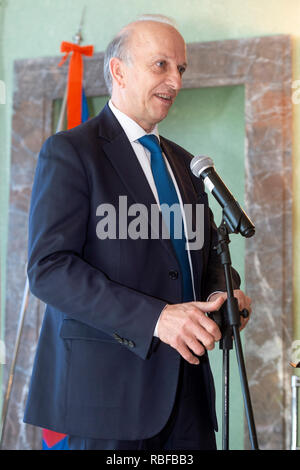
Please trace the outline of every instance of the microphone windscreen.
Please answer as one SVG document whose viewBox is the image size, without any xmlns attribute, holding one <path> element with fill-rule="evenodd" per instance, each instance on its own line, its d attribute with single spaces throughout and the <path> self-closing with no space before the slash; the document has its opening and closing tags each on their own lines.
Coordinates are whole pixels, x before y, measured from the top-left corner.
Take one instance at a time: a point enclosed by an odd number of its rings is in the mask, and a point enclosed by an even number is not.
<svg viewBox="0 0 300 470">
<path fill-rule="evenodd" d="M 210 167 L 214 167 L 214 165 L 213 161 L 210 157 L 206 156 L 195 156 L 192 160 L 190 164 L 190 168 L 192 172 L 195 176 L 199 178 L 201 174 L 205 169 Z"/>
</svg>

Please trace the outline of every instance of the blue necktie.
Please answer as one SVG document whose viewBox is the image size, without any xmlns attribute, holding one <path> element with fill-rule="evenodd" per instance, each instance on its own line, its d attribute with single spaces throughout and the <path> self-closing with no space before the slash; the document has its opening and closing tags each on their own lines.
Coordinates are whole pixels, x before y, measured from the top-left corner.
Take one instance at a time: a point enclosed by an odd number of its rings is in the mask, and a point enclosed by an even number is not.
<svg viewBox="0 0 300 470">
<path fill-rule="evenodd" d="M 162 215 L 170 234 L 170 239 L 172 243 L 181 269 L 183 293 L 183 302 L 188 302 L 194 300 L 191 276 L 190 267 L 187 251 L 185 247 L 186 241 L 183 226 L 183 221 L 180 215 L 180 227 L 175 227 L 175 222 L 174 213 L 166 209 L 163 205 L 164 203 L 170 207 L 175 203 L 181 215 L 178 197 L 172 180 L 166 166 L 158 139 L 155 135 L 151 134 L 152 135 L 146 135 L 138 139 L 140 143 L 150 151 L 151 155 L 151 167 L 153 176 L 157 190 L 162 212 Z M 182 234 L 180 238 L 177 237 L 180 232 Z"/>
</svg>

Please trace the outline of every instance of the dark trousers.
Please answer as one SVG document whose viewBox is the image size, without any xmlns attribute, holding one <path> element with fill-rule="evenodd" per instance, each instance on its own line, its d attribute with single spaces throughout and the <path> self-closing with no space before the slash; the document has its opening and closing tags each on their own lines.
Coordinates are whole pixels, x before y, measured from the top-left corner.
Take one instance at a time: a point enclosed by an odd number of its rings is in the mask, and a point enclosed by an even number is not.
<svg viewBox="0 0 300 470">
<path fill-rule="evenodd" d="M 86 439 L 81 437 L 73 436 L 69 436 L 69 449 L 74 450 L 170 450 L 216 450 L 216 446 L 215 435 L 209 412 L 209 407 L 204 384 L 198 381 L 196 386 L 193 377 L 196 372 L 195 368 L 202 368 L 201 364 L 197 366 L 188 363 L 182 359 L 178 388 L 174 407 L 170 417 L 164 428 L 156 435 L 148 439 L 131 441 L 123 440 Z"/>
</svg>

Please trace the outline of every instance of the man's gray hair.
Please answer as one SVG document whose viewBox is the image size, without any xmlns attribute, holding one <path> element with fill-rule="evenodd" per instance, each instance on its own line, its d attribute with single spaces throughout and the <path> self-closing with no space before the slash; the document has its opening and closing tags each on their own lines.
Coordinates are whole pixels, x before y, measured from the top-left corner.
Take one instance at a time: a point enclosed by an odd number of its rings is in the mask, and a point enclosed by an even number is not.
<svg viewBox="0 0 300 470">
<path fill-rule="evenodd" d="M 114 37 L 108 45 L 105 52 L 104 61 L 104 77 L 106 85 L 110 95 L 112 94 L 112 79 L 110 69 L 110 62 L 111 58 L 115 57 L 129 64 L 131 59 L 130 54 L 128 47 L 128 40 L 130 36 L 131 31 L 128 29 L 124 29 Z M 174 29 L 178 30 L 176 22 L 172 18 L 162 15 L 150 14 L 146 14 L 139 17 L 134 21 L 154 21 L 171 25 Z"/>
</svg>

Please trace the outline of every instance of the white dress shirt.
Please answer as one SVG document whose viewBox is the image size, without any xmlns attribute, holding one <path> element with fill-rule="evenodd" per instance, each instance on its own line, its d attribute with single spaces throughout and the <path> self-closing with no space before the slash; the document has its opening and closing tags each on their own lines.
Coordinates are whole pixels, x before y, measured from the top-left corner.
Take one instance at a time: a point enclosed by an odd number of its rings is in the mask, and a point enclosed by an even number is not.
<svg viewBox="0 0 300 470">
<path fill-rule="evenodd" d="M 143 128 L 133 120 L 114 106 L 114 105 L 110 99 L 108 105 L 120 124 L 124 131 L 142 168 L 159 207 L 160 207 L 159 199 L 151 168 L 151 156 L 150 151 L 143 146 L 138 140 L 138 139 L 147 134 Z M 183 218 L 184 226 L 187 242 L 188 244 L 188 241 L 185 216 L 181 197 L 178 186 L 168 161 L 163 153 L 163 155 L 167 167 L 175 187 L 179 201 Z M 189 249 L 187 250 L 191 273 L 192 284 L 193 286 L 194 298 L 195 300 L 195 294 L 193 274 L 191 258 Z M 159 139 L 157 124 L 154 129 L 148 134 L 154 134 Z M 157 329 L 158 321 L 154 332 L 154 336 L 158 336 Z"/>
</svg>

